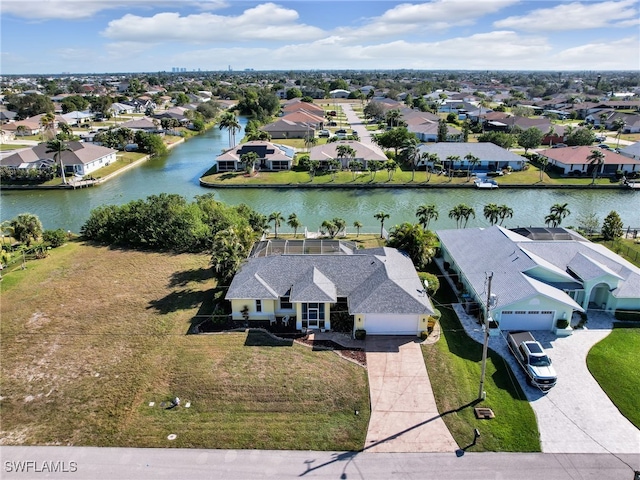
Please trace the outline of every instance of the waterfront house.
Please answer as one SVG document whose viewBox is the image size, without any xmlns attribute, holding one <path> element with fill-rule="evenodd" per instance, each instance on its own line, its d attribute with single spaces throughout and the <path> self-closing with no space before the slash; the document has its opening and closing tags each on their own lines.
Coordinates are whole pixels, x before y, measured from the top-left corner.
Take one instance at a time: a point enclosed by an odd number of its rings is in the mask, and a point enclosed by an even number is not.
<svg viewBox="0 0 640 480">
<path fill-rule="evenodd" d="M 498 171 L 510 168 L 515 171 L 519 171 L 523 169 L 528 160 L 523 157 L 496 145 L 488 142 L 476 143 L 452 142 L 438 142 L 420 146 L 420 151 L 425 153 L 434 154 L 438 156 L 440 163 L 447 164 L 447 157 L 460 157 L 450 168 L 467 170 L 469 167 L 475 171 Z M 470 165 L 467 159 L 464 158 L 468 155 L 472 155 L 478 159 L 477 165 Z M 434 167 L 433 161 L 426 163 L 424 160 L 418 165 L 423 166 Z"/>
<path fill-rule="evenodd" d="M 330 161 L 334 159 L 340 159 L 343 168 L 349 168 L 349 162 L 354 161 L 360 161 L 363 165 L 362 169 L 366 169 L 368 162 L 374 160 L 384 162 L 388 160 L 382 149 L 374 144 L 365 144 L 358 141 L 350 140 L 343 140 L 315 146 L 310 149 L 309 154 L 310 161 L 319 161 L 321 165 L 325 168 Z M 341 145 L 346 145 L 352 148 L 355 152 L 354 157 L 348 157 L 338 158 L 338 147 Z"/>
<path fill-rule="evenodd" d="M 574 146 L 576 147 L 554 148 L 541 150 L 536 153 L 547 159 L 549 164 L 558 171 L 563 174 L 585 175 L 586 176 L 592 175 L 592 170 L 597 167 L 588 160 L 593 150 L 601 150 L 597 147 L 591 146 Z M 640 159 L 626 156 L 610 150 L 601 149 L 604 156 L 604 164 L 599 167 L 599 175 L 614 175 L 619 171 L 626 175 L 636 172 L 640 172 Z"/>
<path fill-rule="evenodd" d="M 242 160 L 242 155 L 251 152 L 257 153 L 258 157 L 255 167 L 261 170 L 271 170 L 275 171 L 291 169 L 294 153 L 292 148 L 265 141 L 250 141 L 227 150 L 216 158 L 217 172 L 237 171 L 245 167 Z"/>
</svg>

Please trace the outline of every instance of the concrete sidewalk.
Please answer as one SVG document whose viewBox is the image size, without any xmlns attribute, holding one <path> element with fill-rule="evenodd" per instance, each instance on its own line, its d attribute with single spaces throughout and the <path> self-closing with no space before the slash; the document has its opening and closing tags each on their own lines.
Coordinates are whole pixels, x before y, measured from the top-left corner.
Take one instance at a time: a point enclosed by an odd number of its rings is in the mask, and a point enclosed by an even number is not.
<svg viewBox="0 0 640 480">
<path fill-rule="evenodd" d="M 371 416 L 365 444 L 365 452 L 454 452 L 459 448 L 438 412 L 422 354 L 419 340 L 414 337 L 370 337 L 366 338 L 367 364 L 371 401 Z"/>
</svg>

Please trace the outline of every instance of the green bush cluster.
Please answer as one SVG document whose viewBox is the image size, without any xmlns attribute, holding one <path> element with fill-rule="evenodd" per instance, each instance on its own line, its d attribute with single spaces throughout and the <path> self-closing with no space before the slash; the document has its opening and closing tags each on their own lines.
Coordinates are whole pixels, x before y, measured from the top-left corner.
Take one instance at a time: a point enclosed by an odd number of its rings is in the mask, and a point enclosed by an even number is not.
<svg viewBox="0 0 640 480">
<path fill-rule="evenodd" d="M 614 311 L 614 315 L 617 320 L 628 321 L 636 321 L 640 322 L 640 311 L 626 310 L 619 309 Z"/>
<path fill-rule="evenodd" d="M 365 340 L 366 338 L 366 330 L 362 329 L 359 329 L 355 331 L 355 339 L 358 340 Z"/>
<path fill-rule="evenodd" d="M 47 244 L 53 248 L 61 247 L 65 242 L 67 238 L 67 233 L 62 229 L 60 228 L 55 230 L 45 230 L 43 233 L 43 241 Z"/>
</svg>

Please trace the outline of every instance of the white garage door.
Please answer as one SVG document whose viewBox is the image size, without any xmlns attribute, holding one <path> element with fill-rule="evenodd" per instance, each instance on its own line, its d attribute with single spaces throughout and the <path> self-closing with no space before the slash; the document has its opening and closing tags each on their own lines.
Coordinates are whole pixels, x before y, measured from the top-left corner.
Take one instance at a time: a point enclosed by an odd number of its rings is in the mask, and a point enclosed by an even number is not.
<svg viewBox="0 0 640 480">
<path fill-rule="evenodd" d="M 367 314 L 365 317 L 365 329 L 368 335 L 419 335 L 419 315 L 381 314 Z"/>
<path fill-rule="evenodd" d="M 532 310 L 530 311 L 504 311 L 501 313 L 499 326 L 501 330 L 551 330 L 553 326 L 554 311 L 546 311 Z"/>
</svg>

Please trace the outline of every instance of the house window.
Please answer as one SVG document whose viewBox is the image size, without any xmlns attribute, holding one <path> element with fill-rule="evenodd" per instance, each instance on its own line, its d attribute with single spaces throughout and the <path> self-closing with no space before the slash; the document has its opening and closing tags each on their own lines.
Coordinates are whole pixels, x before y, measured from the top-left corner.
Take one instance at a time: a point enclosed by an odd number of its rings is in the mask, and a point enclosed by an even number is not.
<svg viewBox="0 0 640 480">
<path fill-rule="evenodd" d="M 290 301 L 290 290 L 288 290 L 285 294 L 284 296 L 280 297 L 280 308 L 283 310 L 289 310 L 293 309 L 293 305 Z"/>
<path fill-rule="evenodd" d="M 256 312 L 262 312 L 262 305 L 261 300 L 256 300 L 256 309 L 255 307 Z"/>
</svg>

